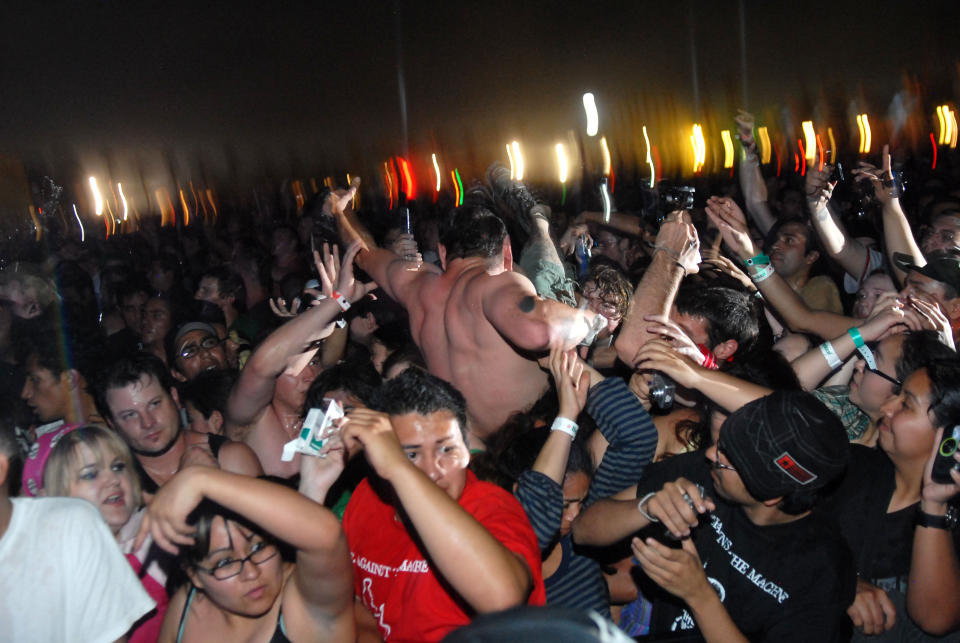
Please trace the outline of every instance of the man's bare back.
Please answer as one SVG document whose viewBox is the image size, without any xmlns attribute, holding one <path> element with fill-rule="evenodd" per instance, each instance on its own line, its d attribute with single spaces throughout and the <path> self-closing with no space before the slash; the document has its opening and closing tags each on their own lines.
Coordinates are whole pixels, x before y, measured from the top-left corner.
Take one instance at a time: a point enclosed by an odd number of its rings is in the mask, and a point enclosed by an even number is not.
<svg viewBox="0 0 960 643">
<path fill-rule="evenodd" d="M 415 301 L 409 303 L 408 310 L 413 338 L 423 352 L 429 372 L 452 383 L 466 398 L 472 433 L 483 439 L 500 427 L 512 413 L 528 409 L 548 387 L 547 373 L 540 369 L 533 355 L 512 346 L 483 313 L 484 299 L 491 296 L 491 291 L 506 286 L 513 287 L 527 280 L 513 273 L 488 274 L 482 261 L 467 259 L 453 261 L 444 274 L 427 277 L 420 288 Z M 535 296 L 534 286 L 527 281 L 530 296 Z"/>
</svg>

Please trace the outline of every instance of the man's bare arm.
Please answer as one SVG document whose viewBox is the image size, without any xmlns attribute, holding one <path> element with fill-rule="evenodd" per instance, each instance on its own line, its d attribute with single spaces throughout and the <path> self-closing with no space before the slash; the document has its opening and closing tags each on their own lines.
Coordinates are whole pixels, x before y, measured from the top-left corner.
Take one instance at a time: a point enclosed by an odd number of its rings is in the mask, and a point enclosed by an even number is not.
<svg viewBox="0 0 960 643">
<path fill-rule="evenodd" d="M 684 215 L 671 214 L 663 223 L 656 239 L 656 248 L 651 263 L 637 287 L 620 333 L 615 344 L 618 356 L 625 364 L 633 364 L 635 353 L 653 336 L 645 330 L 648 324 L 643 317 L 650 315 L 668 316 L 681 281 L 685 274 L 697 272 L 699 261 L 699 240 L 695 228 Z"/>
<path fill-rule="evenodd" d="M 768 192 L 760 168 L 760 161 L 757 151 L 756 142 L 753 135 L 754 121 L 753 115 L 743 110 L 738 110 L 736 121 L 738 125 L 738 136 L 743 146 L 744 154 L 738 175 L 747 210 L 762 234 L 766 235 L 773 226 L 776 220 L 771 211 L 768 202 Z"/>
<path fill-rule="evenodd" d="M 827 165 L 819 171 L 812 165 L 807 168 L 806 185 L 806 197 L 811 216 L 811 221 L 828 255 L 834 260 L 849 274 L 856 278 L 862 274 L 869 258 L 867 248 L 856 239 L 849 236 L 829 204 L 835 186 L 828 180 L 834 166 Z"/>
<path fill-rule="evenodd" d="M 556 301 L 539 297 L 530 281 L 516 273 L 506 272 L 490 278 L 486 284 L 482 302 L 483 314 L 499 333 L 518 348 L 531 351 L 543 351 L 555 348 L 566 350 L 574 347 L 591 334 L 595 334 L 598 316 L 591 311 L 578 309 Z"/>
</svg>

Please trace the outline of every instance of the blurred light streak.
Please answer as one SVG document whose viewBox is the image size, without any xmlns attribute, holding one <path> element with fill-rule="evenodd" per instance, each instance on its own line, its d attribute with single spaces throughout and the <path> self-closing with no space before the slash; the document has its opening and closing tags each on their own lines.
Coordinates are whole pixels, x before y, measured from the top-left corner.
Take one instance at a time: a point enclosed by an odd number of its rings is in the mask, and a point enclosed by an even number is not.
<svg viewBox="0 0 960 643">
<path fill-rule="evenodd" d="M 514 158 L 510 142 L 505 145 L 508 157 L 510 169 L 510 179 L 514 181 L 516 174 L 516 167 Z"/>
<path fill-rule="evenodd" d="M 28 205 L 28 211 L 32 220 L 35 230 L 35 240 L 39 242 L 42 238 L 42 230 L 43 230 L 34 207 L 33 205 Z"/>
<path fill-rule="evenodd" d="M 859 152 L 862 154 L 869 154 L 871 146 L 871 131 L 867 114 L 863 113 L 864 114 L 858 114 L 856 118 L 860 134 L 860 141 Z"/>
<path fill-rule="evenodd" d="M 598 113 L 594 95 L 588 92 L 583 95 L 583 103 L 586 115 L 587 124 L 586 125 L 586 132 L 589 137 L 595 136 L 598 132 Z"/>
<path fill-rule="evenodd" d="M 431 156 L 433 165 L 435 172 L 436 178 L 435 191 L 438 192 L 441 190 L 441 175 L 439 166 L 436 154 L 434 152 Z"/>
<path fill-rule="evenodd" d="M 835 164 L 838 160 L 838 152 L 836 142 L 832 128 L 828 127 L 827 131 L 830 144 L 831 156 L 831 163 Z"/>
<path fill-rule="evenodd" d="M 650 166 L 651 174 L 649 187 L 652 189 L 655 184 L 655 179 L 656 173 L 654 164 L 651 155 L 651 146 L 646 126 L 642 126 L 642 131 L 645 143 L 646 151 L 645 162 Z"/>
<path fill-rule="evenodd" d="M 693 124 L 692 133 L 690 137 L 694 155 L 694 173 L 699 173 L 702 169 L 705 163 L 706 152 L 705 141 L 700 124 Z"/>
<path fill-rule="evenodd" d="M 771 161 L 772 149 L 767 126 L 762 126 L 757 129 L 761 144 L 761 164 L 767 164 Z"/>
<path fill-rule="evenodd" d="M 415 185 L 414 176 L 409 163 L 404 157 L 397 157 L 398 165 L 403 176 L 404 191 L 406 195 L 407 199 L 411 200 L 415 199 L 416 186 Z"/>
<path fill-rule="evenodd" d="M 941 145 L 945 144 L 948 139 L 947 122 L 944 113 L 945 105 L 939 105 L 936 109 L 939 125 L 939 136 L 937 143 Z"/>
<path fill-rule="evenodd" d="M 816 148 L 816 136 L 812 121 L 803 121 L 801 125 L 803 131 L 805 144 L 804 151 L 804 157 L 807 162 L 811 163 L 815 160 Z"/>
<path fill-rule="evenodd" d="M 931 169 L 934 170 L 936 169 L 937 157 L 937 142 L 934 136 L 933 132 L 930 132 L 930 139 L 932 147 L 932 164 Z"/>
<path fill-rule="evenodd" d="M 123 191 L 121 183 L 118 182 L 117 186 L 120 199 L 123 207 L 123 211 L 122 220 L 127 222 L 128 218 L 128 203 Z"/>
<path fill-rule="evenodd" d="M 603 207 L 603 223 L 609 223 L 612 209 L 611 200 L 606 179 L 601 181 L 600 186 L 600 190 Z"/>
<path fill-rule="evenodd" d="M 104 202 L 98 187 L 97 182 L 95 177 L 91 176 L 90 175 L 89 180 L 90 187 L 93 194 L 95 207 L 94 206 L 96 216 L 101 216 L 104 208 Z"/>
<path fill-rule="evenodd" d="M 206 189 L 205 193 L 212 209 L 215 217 L 217 217 L 218 213 L 213 197 L 212 189 Z M 316 187 L 315 179 L 313 182 L 314 187 Z"/>
<path fill-rule="evenodd" d="M 463 204 L 463 200 L 464 196 L 463 191 L 463 185 L 459 171 L 456 167 L 454 170 L 454 176 L 456 181 L 457 187 L 457 205 L 459 206 Z"/>
<path fill-rule="evenodd" d="M 175 225 L 176 220 L 174 207 L 168 191 L 162 188 L 155 189 L 155 194 L 161 214 L 161 227 L 165 227 L 169 225 Z"/>
<path fill-rule="evenodd" d="M 949 116 L 948 121 L 950 128 L 951 135 L 950 136 L 949 145 L 951 149 L 955 149 L 957 147 L 958 139 L 958 126 L 956 112 L 947 107 L 946 110 Z"/>
<path fill-rule="evenodd" d="M 822 143 L 819 133 L 816 137 L 816 143 L 819 156 L 818 171 L 822 171 L 825 163 L 824 153 L 824 149 Z"/>
<path fill-rule="evenodd" d="M 525 173 L 525 165 L 519 142 L 515 140 L 511 143 L 513 152 L 513 159 L 516 164 L 516 171 L 515 180 L 522 181 Z"/>
<path fill-rule="evenodd" d="M 313 194 L 317 194 L 319 192 L 317 183 L 315 178 L 311 177 L 310 181 L 312 190 L 313 190 Z"/>
<path fill-rule="evenodd" d="M 558 165 L 558 177 L 561 184 L 565 184 L 568 174 L 568 162 L 564 145 L 561 143 L 557 143 L 555 147 Z"/>
<path fill-rule="evenodd" d="M 782 167 L 781 166 L 781 158 L 779 150 L 776 146 L 773 148 L 776 158 L 777 169 L 776 171 L 776 175 L 778 178 L 781 174 Z"/>
<path fill-rule="evenodd" d="M 603 175 L 608 177 L 611 175 L 612 163 L 608 144 L 605 137 L 601 137 L 600 142 L 603 166 Z"/>
<path fill-rule="evenodd" d="M 183 219 L 183 225 L 188 226 L 190 222 L 190 211 L 186 202 L 184 193 L 183 189 L 180 189 L 179 192 L 180 201 L 182 206 L 184 216 Z"/>
<path fill-rule="evenodd" d="M 797 152 L 794 152 L 794 155 L 795 167 L 794 169 L 795 173 L 800 171 L 800 157 Z"/>
<path fill-rule="evenodd" d="M 384 162 L 383 166 L 385 175 L 385 182 L 387 186 L 387 193 L 389 201 L 389 209 L 392 210 L 393 208 L 393 184 L 390 170 L 387 162 Z"/>
<path fill-rule="evenodd" d="M 725 169 L 732 168 L 734 163 L 734 150 L 732 142 L 731 134 L 729 130 L 721 130 L 721 137 L 724 149 L 724 164 L 723 166 Z"/>
<path fill-rule="evenodd" d="M 85 242 L 85 230 L 81 219 L 79 216 L 75 202 L 72 206 L 73 212 L 80 228 L 81 236 L 81 243 Z"/>
</svg>

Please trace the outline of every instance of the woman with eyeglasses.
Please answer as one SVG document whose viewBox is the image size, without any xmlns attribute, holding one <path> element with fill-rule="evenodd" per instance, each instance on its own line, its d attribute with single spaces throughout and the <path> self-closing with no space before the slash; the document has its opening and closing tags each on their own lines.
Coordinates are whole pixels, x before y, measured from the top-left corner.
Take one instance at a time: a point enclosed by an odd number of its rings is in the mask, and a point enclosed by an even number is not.
<svg viewBox="0 0 960 643">
<path fill-rule="evenodd" d="M 936 623 L 956 627 L 959 619 L 948 614 L 936 614 L 937 603 L 928 606 L 929 594 L 940 595 L 949 585 L 943 582 L 960 573 L 957 560 L 960 534 L 947 515 L 960 489 L 960 472 L 951 473 L 947 484 L 933 482 L 931 470 L 939 435 L 960 423 L 960 362 L 953 351 L 945 347 L 940 356 L 930 356 L 926 363 L 904 378 L 902 386 L 883 403 L 876 450 L 853 444 L 846 474 L 836 490 L 825 498 L 819 508 L 837 523 L 851 549 L 858 572 L 857 594 L 847 612 L 855 629 L 854 640 L 889 641 L 922 641 L 942 639 L 925 636 L 905 612 L 908 592 L 928 593 L 928 601 L 911 599 L 911 612 L 921 619 L 927 619 L 926 630 L 938 630 Z M 955 605 L 960 599 L 960 578 L 953 578 Z M 927 560 L 931 548 L 938 552 L 936 565 Z M 919 560 L 918 570 L 911 568 Z"/>
<path fill-rule="evenodd" d="M 137 540 L 150 533 L 158 545 L 171 552 L 176 552 L 190 582 L 173 594 L 159 641 L 337 641 L 355 641 L 352 566 L 346 540 L 337 518 L 324 506 L 289 488 L 264 480 L 233 474 L 209 467 L 193 466 L 181 470 L 161 488 L 150 503 Z M 296 551 L 296 562 L 288 562 L 280 555 L 279 540 Z"/>
</svg>

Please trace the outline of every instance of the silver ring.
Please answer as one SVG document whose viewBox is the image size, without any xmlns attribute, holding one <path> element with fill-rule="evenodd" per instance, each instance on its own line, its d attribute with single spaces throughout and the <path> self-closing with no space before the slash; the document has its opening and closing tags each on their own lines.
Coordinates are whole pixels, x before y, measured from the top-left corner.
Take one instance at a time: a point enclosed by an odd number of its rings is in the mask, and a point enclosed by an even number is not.
<svg viewBox="0 0 960 643">
<path fill-rule="evenodd" d="M 689 504 L 692 503 L 692 499 L 688 493 L 684 492 L 682 496 L 683 500 Z"/>
</svg>

